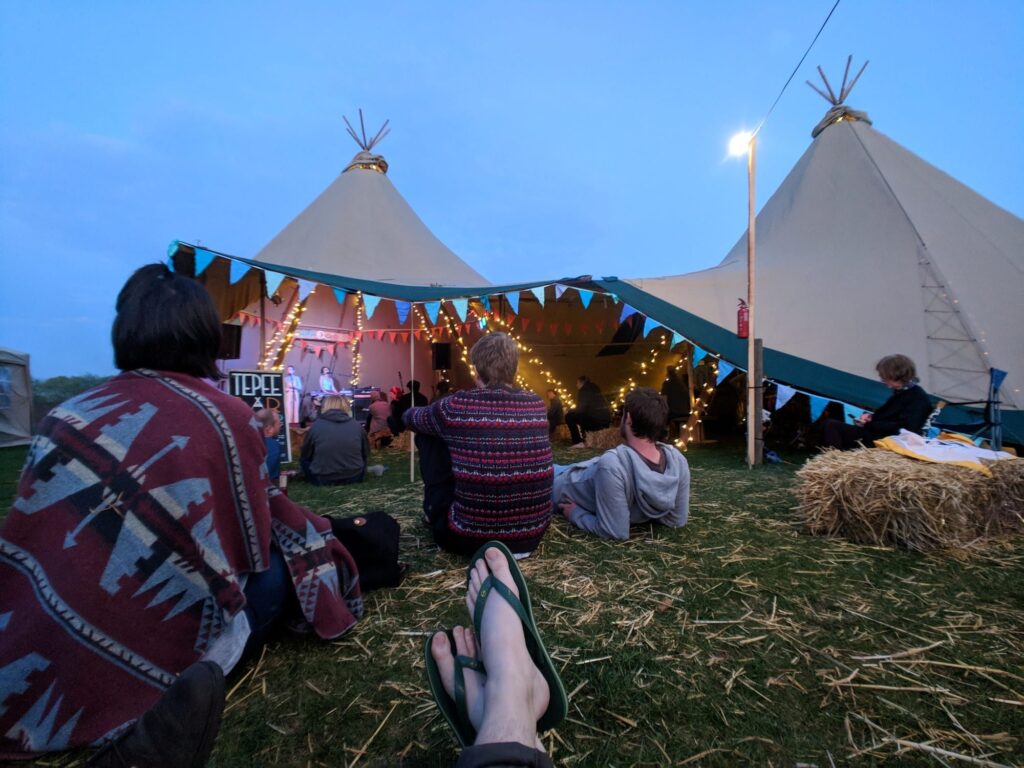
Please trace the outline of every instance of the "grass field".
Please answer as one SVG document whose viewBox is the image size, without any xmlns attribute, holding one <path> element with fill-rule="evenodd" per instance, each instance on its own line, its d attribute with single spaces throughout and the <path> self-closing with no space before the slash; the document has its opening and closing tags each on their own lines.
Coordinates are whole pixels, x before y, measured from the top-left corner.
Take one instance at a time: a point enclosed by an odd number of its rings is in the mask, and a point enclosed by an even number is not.
<svg viewBox="0 0 1024 768">
<path fill-rule="evenodd" d="M 544 738 L 557 763 L 566 766 L 756 765 L 1024 765 L 1024 559 L 1018 538 L 965 556 L 923 556 L 803 536 L 792 517 L 794 463 L 746 470 L 740 447 L 706 447 L 688 453 L 693 476 L 691 523 L 679 531 L 637 528 L 628 544 L 599 542 L 556 520 L 537 554 L 521 563 L 533 593 L 539 625 L 571 696 L 569 720 Z M 439 766 L 452 764 L 457 750 L 425 687 L 422 654 L 423 639 L 435 628 L 464 622 L 464 560 L 439 553 L 419 526 L 419 487 L 408 483 L 408 457 L 384 451 L 388 472 L 358 488 L 315 488 L 293 483 L 292 498 L 320 512 L 343 515 L 385 509 L 403 524 L 402 553 L 412 572 L 400 588 L 369 594 L 366 615 L 356 629 L 335 644 L 287 636 L 271 644 L 258 664 L 235 674 L 213 766 Z M 25 452 L 0 450 L 0 491 L 6 506 Z M 578 453 L 559 449 L 555 460 L 579 460 Z M 74 765 L 74 757 L 48 764 Z"/>
</svg>

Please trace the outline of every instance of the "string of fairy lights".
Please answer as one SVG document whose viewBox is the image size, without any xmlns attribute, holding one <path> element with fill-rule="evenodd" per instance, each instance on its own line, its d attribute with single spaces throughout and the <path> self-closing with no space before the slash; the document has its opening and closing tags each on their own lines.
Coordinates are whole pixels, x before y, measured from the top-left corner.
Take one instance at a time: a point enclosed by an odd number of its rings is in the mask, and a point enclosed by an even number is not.
<svg viewBox="0 0 1024 768">
<path fill-rule="evenodd" d="M 516 377 L 517 385 L 532 390 L 531 382 L 542 381 L 546 389 L 555 391 L 567 409 L 576 406 L 573 394 L 539 357 L 533 355 L 534 349 L 523 340 L 522 334 L 497 312 L 490 311 L 482 303 L 473 305 L 467 314 L 467 320 L 474 319 L 484 335 L 500 331 L 512 337 L 520 352 L 521 364 Z M 312 292 L 301 300 L 297 291 L 283 318 L 265 347 L 260 367 L 265 370 L 282 370 L 284 359 L 294 346 L 297 330 L 307 309 Z M 710 353 L 705 359 L 708 370 L 707 379 L 694 397 L 690 416 L 674 443 L 683 451 L 697 438 L 702 422 L 716 389 L 711 383 L 718 376 L 718 358 Z M 634 372 L 628 374 L 609 401 L 613 412 L 621 408 L 627 394 L 639 385 L 639 381 L 649 377 L 657 370 L 664 354 L 673 354 L 668 335 L 662 333 L 657 343 L 653 344 Z M 354 296 L 356 319 L 351 345 L 352 384 L 357 387 L 361 383 L 362 341 L 367 318 L 364 296 L 359 290 Z M 441 301 L 438 318 L 459 346 L 459 359 L 471 376 L 475 374 L 470 358 L 466 335 L 461 332 L 461 321 L 457 322 Z M 437 327 L 429 322 L 422 305 L 413 303 L 412 310 L 423 334 L 432 340 Z M 673 368 L 678 371 L 688 366 L 688 354 L 681 354 Z"/>
</svg>

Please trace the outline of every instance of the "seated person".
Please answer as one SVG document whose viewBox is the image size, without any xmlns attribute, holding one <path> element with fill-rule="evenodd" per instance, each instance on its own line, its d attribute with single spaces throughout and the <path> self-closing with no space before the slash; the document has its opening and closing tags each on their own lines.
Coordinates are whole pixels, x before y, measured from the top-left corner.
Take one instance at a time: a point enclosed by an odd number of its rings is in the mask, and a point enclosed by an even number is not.
<svg viewBox="0 0 1024 768">
<path fill-rule="evenodd" d="M 549 434 L 553 433 L 558 426 L 564 422 L 564 410 L 562 402 L 558 395 L 557 391 L 553 389 L 547 390 L 548 402 L 547 415 L 549 426 Z"/>
<path fill-rule="evenodd" d="M 448 380 L 443 379 L 438 382 L 434 388 L 434 396 L 431 401 L 431 403 L 435 402 L 449 395 L 450 394 L 451 384 Z"/>
<path fill-rule="evenodd" d="M 330 368 L 326 366 L 321 368 L 319 380 L 319 388 L 321 392 L 328 393 L 334 393 L 338 392 L 337 388 L 335 384 L 332 372 Z"/>
<path fill-rule="evenodd" d="M 249 406 L 203 380 L 222 378 L 215 364 L 221 340 L 220 320 L 212 299 L 200 284 L 157 263 L 137 270 L 118 295 L 112 335 L 117 376 L 61 404 L 41 420 L 19 483 L 18 494 L 0 532 L 0 670 L 0 761 L 105 742 L 96 765 L 189 766 L 204 764 L 217 732 L 224 700 L 223 675 L 256 650 L 289 606 L 321 637 L 333 640 L 354 625 L 363 608 L 354 560 L 330 532 L 329 522 L 308 512 L 268 485 L 262 466 L 266 447 Z M 295 599 L 295 581 L 313 601 Z"/>
<path fill-rule="evenodd" d="M 544 401 L 537 395 L 514 386 L 518 357 L 517 343 L 506 334 L 497 332 L 487 334 L 471 348 L 470 357 L 478 378 L 476 389 L 459 391 L 426 407 L 413 407 L 404 414 L 405 425 L 416 433 L 424 485 L 425 522 L 432 528 L 437 545 L 456 554 L 472 554 L 484 542 L 491 539 L 503 541 L 513 552 L 525 555 L 535 550 L 551 521 L 552 456 Z"/>
<path fill-rule="evenodd" d="M 690 415 L 691 410 L 690 403 L 690 392 L 687 384 L 674 366 L 670 366 L 667 370 L 660 392 L 667 400 L 669 411 L 669 425 L 686 420 Z"/>
<path fill-rule="evenodd" d="M 369 417 L 367 429 L 370 444 L 375 448 L 385 446 L 391 442 L 392 433 L 388 425 L 388 418 L 390 414 L 390 406 L 382 392 L 375 389 L 371 394 L 371 403 L 369 407 Z"/>
<path fill-rule="evenodd" d="M 688 518 L 690 474 L 686 460 L 674 446 L 659 442 L 667 427 L 668 407 L 666 399 L 651 388 L 638 388 L 627 395 L 620 429 L 625 443 L 599 456 L 577 464 L 557 467 L 553 490 L 553 500 L 567 520 L 577 527 L 603 538 L 628 540 L 630 525 L 655 522 L 674 528 L 685 525 Z"/>
<path fill-rule="evenodd" d="M 324 397 L 319 418 L 314 422 L 305 436 L 301 451 L 300 464 L 308 481 L 316 485 L 338 485 L 358 483 L 364 480 L 369 452 L 369 444 L 367 434 L 360 424 L 353 419 L 349 402 L 344 396 L 334 394 Z"/>
<path fill-rule="evenodd" d="M 413 379 L 406 385 L 409 391 L 393 399 L 391 406 L 391 416 L 389 423 L 392 432 L 397 435 L 404 430 L 403 414 L 411 407 L 419 407 L 428 405 L 428 400 L 420 391 L 420 381 Z"/>
<path fill-rule="evenodd" d="M 894 354 L 882 358 L 875 366 L 881 382 L 894 392 L 874 414 L 867 413 L 861 416 L 855 424 L 847 424 L 839 420 L 827 419 L 824 425 L 824 444 L 828 447 L 847 450 L 865 446 L 872 447 L 874 440 L 897 434 L 902 428 L 919 435 L 933 407 L 928 396 L 917 383 L 915 363 L 908 357 L 901 354 Z"/>
<path fill-rule="evenodd" d="M 611 414 L 608 404 L 599 387 L 585 375 L 581 375 L 577 381 L 578 392 L 577 404 L 565 414 L 565 422 L 569 429 L 573 446 L 583 447 L 584 432 L 609 428 L 611 421 Z"/>
<path fill-rule="evenodd" d="M 260 425 L 266 448 L 266 458 L 265 463 L 271 483 L 276 485 L 280 477 L 281 467 L 281 449 L 277 437 L 280 431 L 280 418 L 276 409 L 262 409 L 256 413 L 256 420 Z"/>
</svg>

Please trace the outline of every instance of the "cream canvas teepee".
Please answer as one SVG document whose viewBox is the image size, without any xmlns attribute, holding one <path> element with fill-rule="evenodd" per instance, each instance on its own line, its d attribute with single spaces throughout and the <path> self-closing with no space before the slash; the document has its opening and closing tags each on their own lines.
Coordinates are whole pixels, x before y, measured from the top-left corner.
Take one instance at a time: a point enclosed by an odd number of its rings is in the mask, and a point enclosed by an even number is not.
<svg viewBox="0 0 1024 768">
<path fill-rule="evenodd" d="M 858 390 L 869 391 L 876 361 L 885 354 L 901 352 L 916 360 L 922 384 L 930 394 L 952 401 L 985 400 L 990 366 L 1010 372 L 1002 393 L 1006 420 L 1019 425 L 1024 377 L 1024 221 L 1002 209 L 872 128 L 865 115 L 837 104 L 816 129 L 813 142 L 756 218 L 758 335 L 764 339 L 766 376 L 856 403 Z M 690 274 L 627 282 L 722 329 L 734 329 L 737 301 L 746 292 L 746 238 L 745 234 L 718 266 Z"/>
</svg>

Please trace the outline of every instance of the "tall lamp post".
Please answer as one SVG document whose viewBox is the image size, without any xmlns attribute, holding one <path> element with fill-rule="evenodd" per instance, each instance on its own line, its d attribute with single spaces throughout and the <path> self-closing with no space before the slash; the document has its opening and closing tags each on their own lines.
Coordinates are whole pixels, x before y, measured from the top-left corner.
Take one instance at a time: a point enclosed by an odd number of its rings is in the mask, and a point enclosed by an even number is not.
<svg viewBox="0 0 1024 768">
<path fill-rule="evenodd" d="M 734 156 L 747 156 L 748 184 L 747 277 L 747 304 L 749 313 L 747 342 L 748 352 L 747 381 L 747 464 L 751 467 L 762 463 L 763 426 L 762 421 L 762 379 L 760 343 L 755 330 L 755 188 L 756 166 L 756 133 L 742 132 L 732 137 L 729 144 L 729 153 Z"/>
</svg>

